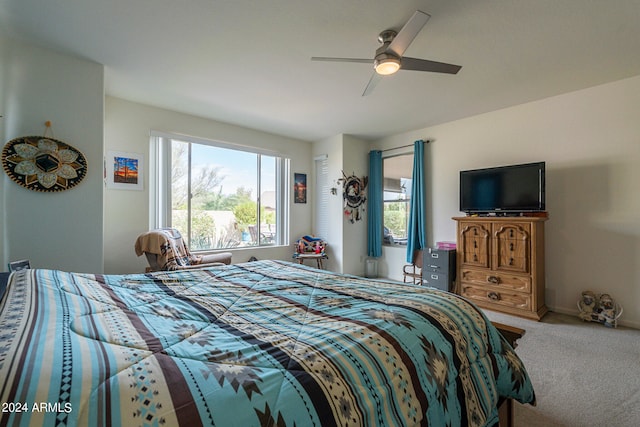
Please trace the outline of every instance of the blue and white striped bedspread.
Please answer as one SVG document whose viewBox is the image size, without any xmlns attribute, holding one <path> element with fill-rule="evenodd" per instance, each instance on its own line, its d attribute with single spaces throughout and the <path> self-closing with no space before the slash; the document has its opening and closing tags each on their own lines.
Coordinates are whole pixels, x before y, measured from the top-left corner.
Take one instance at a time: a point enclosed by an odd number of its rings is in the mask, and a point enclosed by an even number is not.
<svg viewBox="0 0 640 427">
<path fill-rule="evenodd" d="M 0 307 L 0 425 L 5 426 L 317 426 L 480 426 L 497 424 L 497 403 L 500 396 L 531 403 L 535 401 L 533 388 L 519 358 L 479 310 L 458 296 L 422 287 L 336 274 L 286 262 L 260 261 L 201 270 L 129 275 L 95 275 L 46 270 L 30 270 L 14 273 Z"/>
</svg>

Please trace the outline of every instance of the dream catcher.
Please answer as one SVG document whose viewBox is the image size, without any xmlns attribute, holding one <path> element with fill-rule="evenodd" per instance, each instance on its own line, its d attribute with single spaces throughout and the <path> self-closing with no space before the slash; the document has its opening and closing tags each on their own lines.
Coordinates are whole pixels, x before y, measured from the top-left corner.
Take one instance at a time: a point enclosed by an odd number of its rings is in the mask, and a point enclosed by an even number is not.
<svg viewBox="0 0 640 427">
<path fill-rule="evenodd" d="M 343 173 L 343 178 L 339 179 L 337 183 L 342 183 L 343 187 L 343 192 L 344 214 L 349 217 L 350 222 L 353 223 L 362 219 L 361 212 L 364 212 L 364 204 L 366 201 L 366 195 L 365 191 L 368 181 L 368 177 L 364 177 L 360 178 L 354 175 L 348 177 Z"/>
</svg>

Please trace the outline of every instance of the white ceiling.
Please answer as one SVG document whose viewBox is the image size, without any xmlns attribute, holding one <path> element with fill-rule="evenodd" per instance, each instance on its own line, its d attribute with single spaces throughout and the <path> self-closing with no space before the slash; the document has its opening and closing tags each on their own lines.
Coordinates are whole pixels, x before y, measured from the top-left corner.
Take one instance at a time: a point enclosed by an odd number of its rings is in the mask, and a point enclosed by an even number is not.
<svg viewBox="0 0 640 427">
<path fill-rule="evenodd" d="M 0 0 L 0 34 L 104 64 L 106 94 L 304 140 L 317 140 L 343 133 L 370 139 L 429 126 L 640 74 L 640 0 L 386 0 Z M 361 96 L 373 70 L 369 64 L 312 62 L 310 56 L 373 58 L 379 32 L 387 28 L 400 29 L 417 8 L 432 17 L 404 54 L 408 56 L 463 65 L 457 76 L 402 70 L 398 74 L 382 79 L 371 96 Z"/>
</svg>

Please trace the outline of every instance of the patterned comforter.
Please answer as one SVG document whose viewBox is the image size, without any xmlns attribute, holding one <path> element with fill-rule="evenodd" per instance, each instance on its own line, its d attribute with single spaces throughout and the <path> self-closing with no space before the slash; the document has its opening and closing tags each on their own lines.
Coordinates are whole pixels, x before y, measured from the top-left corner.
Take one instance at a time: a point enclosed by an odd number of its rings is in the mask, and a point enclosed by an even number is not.
<svg viewBox="0 0 640 427">
<path fill-rule="evenodd" d="M 518 357 L 479 309 L 457 296 L 428 288 L 341 275 L 281 261 L 262 261 L 196 270 L 125 275 L 95 275 L 46 270 L 29 270 L 13 273 L 0 308 L 0 425 L 135 426 L 337 426 L 496 425 L 498 397 L 511 397 L 523 403 L 535 403 L 534 392 L 528 376 Z"/>
</svg>

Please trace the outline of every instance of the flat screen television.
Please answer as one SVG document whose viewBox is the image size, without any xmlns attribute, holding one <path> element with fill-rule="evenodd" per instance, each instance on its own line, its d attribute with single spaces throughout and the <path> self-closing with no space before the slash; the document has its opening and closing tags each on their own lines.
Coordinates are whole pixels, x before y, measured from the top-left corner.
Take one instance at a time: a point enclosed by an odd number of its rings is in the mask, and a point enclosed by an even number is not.
<svg viewBox="0 0 640 427">
<path fill-rule="evenodd" d="M 513 214 L 523 212 L 534 212 L 545 211 L 545 162 L 531 163 L 462 171 L 460 173 L 460 211 L 470 214 L 495 213 Z"/>
</svg>

